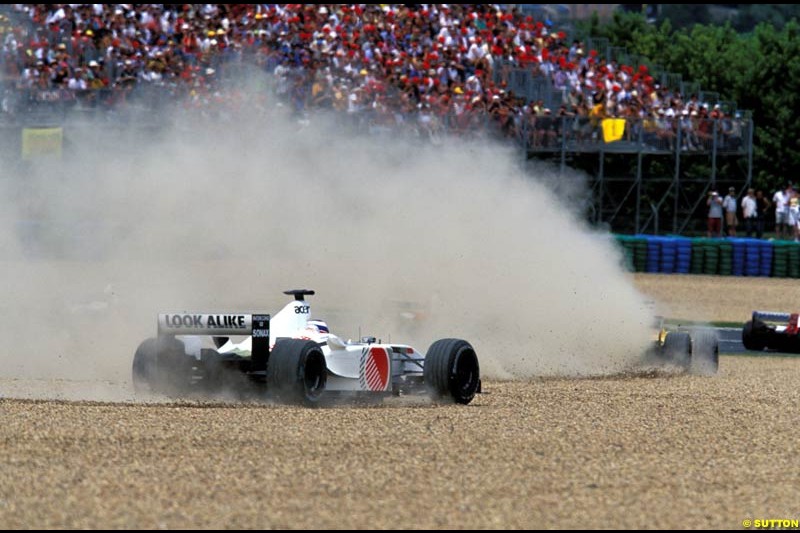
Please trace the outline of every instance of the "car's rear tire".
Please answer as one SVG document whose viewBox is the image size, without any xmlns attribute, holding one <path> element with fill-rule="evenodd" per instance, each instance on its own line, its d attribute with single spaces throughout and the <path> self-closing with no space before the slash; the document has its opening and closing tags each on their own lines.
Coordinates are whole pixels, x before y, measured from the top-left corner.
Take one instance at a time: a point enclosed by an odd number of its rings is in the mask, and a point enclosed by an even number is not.
<svg viewBox="0 0 800 533">
<path fill-rule="evenodd" d="M 688 369 L 691 365 L 692 349 L 692 343 L 690 333 L 676 331 L 667 333 L 662 350 L 663 357 L 669 362 Z"/>
<path fill-rule="evenodd" d="M 186 355 L 184 343 L 172 337 L 149 338 L 140 344 L 135 353 L 132 368 L 132 378 L 134 389 L 137 393 L 151 393 L 169 396 L 181 395 L 188 391 L 191 381 L 191 371 L 190 356 Z"/>
<path fill-rule="evenodd" d="M 318 344 L 312 341 L 292 339 L 286 339 L 278 342 L 271 352 L 267 366 L 267 383 L 270 396 L 283 403 L 311 406 L 319 405 L 323 399 L 327 380 L 327 368 L 324 355 Z"/>
<path fill-rule="evenodd" d="M 749 321 L 745 325 L 742 332 L 742 341 L 745 348 L 751 351 L 763 351 L 767 346 L 766 341 L 756 333 L 753 321 Z"/>
<path fill-rule="evenodd" d="M 474 398 L 480 387 L 480 372 L 478 359 L 475 350 L 467 341 L 455 339 L 446 339 L 435 342 L 429 349 L 426 355 L 423 371 L 423 379 L 432 397 L 438 401 L 447 400 L 464 405 L 469 404 Z"/>
<path fill-rule="evenodd" d="M 696 331 L 692 338 L 692 346 L 691 365 L 690 369 L 692 374 L 709 376 L 717 374 L 719 366 L 719 342 L 715 331 L 710 329 L 704 329 Z"/>
</svg>

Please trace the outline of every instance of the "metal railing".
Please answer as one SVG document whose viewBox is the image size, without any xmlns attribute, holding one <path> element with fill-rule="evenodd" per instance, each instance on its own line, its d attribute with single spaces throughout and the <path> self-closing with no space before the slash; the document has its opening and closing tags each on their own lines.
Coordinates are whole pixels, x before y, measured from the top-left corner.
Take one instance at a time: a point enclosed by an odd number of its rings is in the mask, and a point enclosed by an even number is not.
<svg viewBox="0 0 800 533">
<path fill-rule="evenodd" d="M 375 126 L 416 130 L 421 134 L 439 134 L 470 135 L 481 129 L 491 131 L 516 141 L 527 153 L 558 152 L 675 153 L 747 154 L 751 148 L 749 144 L 752 121 L 750 117 L 729 117 L 714 120 L 685 117 L 678 118 L 656 117 L 641 119 L 626 119 L 622 138 L 613 142 L 605 142 L 603 120 L 598 118 L 529 114 L 522 110 L 466 111 L 462 113 L 438 113 L 424 108 L 400 115 L 392 111 L 378 112 L 370 107 L 349 115 L 366 128 Z M 118 118 L 120 112 L 132 117 L 140 112 L 151 116 L 156 109 L 171 107 L 183 97 L 189 88 L 180 85 L 170 86 L 140 84 L 132 87 L 81 91 L 57 90 L 15 90 L 13 121 L 26 126 L 62 124 L 68 115 L 92 116 Z M 524 82 L 542 100 L 557 98 L 553 93 L 547 93 L 544 79 L 527 78 Z"/>
<path fill-rule="evenodd" d="M 529 102 L 535 102 L 542 101 L 547 108 L 556 109 L 563 103 L 563 92 L 555 88 L 553 81 L 533 70 L 518 68 L 507 64 L 500 64 L 493 72 L 495 84 L 505 83 L 507 90 L 512 91 L 516 96 L 524 99 Z"/>
</svg>

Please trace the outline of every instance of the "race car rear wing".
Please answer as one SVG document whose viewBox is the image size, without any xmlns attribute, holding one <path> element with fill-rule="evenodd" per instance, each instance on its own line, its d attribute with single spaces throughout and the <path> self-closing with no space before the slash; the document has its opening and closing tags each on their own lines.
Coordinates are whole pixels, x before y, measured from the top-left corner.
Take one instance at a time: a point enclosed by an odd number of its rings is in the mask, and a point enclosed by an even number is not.
<svg viewBox="0 0 800 533">
<path fill-rule="evenodd" d="M 767 312 L 761 311 L 754 311 L 752 318 L 753 321 L 769 322 L 786 324 L 791 320 L 793 315 L 788 313 Z"/>
<path fill-rule="evenodd" d="M 252 371 L 265 371 L 270 352 L 270 315 L 264 314 L 209 314 L 182 313 L 178 314 L 160 314 L 158 318 L 158 336 L 210 336 L 215 338 L 215 343 L 219 341 L 218 347 L 227 342 L 227 336 L 251 336 L 251 349 Z"/>
<path fill-rule="evenodd" d="M 255 338 L 269 338 L 269 331 L 270 315 L 264 314 L 208 314 L 183 313 L 179 314 L 160 314 L 158 318 L 158 335 L 209 336 L 251 336 Z"/>
</svg>

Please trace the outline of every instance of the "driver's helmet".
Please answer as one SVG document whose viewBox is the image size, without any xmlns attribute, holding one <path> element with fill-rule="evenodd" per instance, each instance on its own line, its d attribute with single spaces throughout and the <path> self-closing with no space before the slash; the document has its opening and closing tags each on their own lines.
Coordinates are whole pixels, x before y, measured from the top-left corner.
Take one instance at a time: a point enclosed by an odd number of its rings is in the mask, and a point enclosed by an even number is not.
<svg viewBox="0 0 800 533">
<path fill-rule="evenodd" d="M 307 328 L 321 334 L 329 334 L 330 332 L 327 323 L 321 320 L 309 320 L 307 323 Z"/>
</svg>

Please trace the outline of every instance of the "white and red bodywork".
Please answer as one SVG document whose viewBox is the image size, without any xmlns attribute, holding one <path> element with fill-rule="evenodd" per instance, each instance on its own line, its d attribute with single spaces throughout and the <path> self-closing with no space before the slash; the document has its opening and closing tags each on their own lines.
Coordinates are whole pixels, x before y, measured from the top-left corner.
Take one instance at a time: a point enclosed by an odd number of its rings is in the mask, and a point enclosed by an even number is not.
<svg viewBox="0 0 800 533">
<path fill-rule="evenodd" d="M 309 340 L 319 344 L 325 357 L 328 373 L 326 390 L 333 392 L 357 392 L 390 393 L 397 390 L 405 382 L 422 379 L 425 356 L 410 346 L 394 344 L 382 344 L 371 339 L 356 343 L 346 342 L 330 332 L 324 322 L 311 319 L 311 305 L 302 298 L 287 304 L 276 316 L 224 314 L 200 315 L 185 314 L 159 315 L 159 333 L 174 335 L 184 343 L 187 354 L 195 356 L 199 360 L 203 345 L 201 336 L 228 337 L 245 337 L 240 343 L 230 338 L 218 350 L 219 354 L 250 358 L 253 354 L 253 342 L 260 330 L 254 326 L 259 318 L 268 320 L 270 351 L 280 339 L 298 339 Z"/>
</svg>

